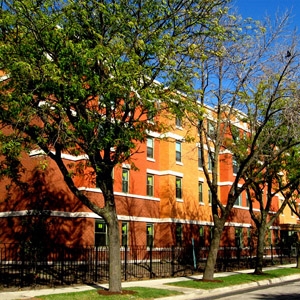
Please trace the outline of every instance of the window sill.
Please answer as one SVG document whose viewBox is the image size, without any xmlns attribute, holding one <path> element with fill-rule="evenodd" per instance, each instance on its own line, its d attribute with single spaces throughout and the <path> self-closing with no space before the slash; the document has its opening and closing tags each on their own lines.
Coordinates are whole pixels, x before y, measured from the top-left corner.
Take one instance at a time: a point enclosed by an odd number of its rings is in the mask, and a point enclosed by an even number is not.
<svg viewBox="0 0 300 300">
<path fill-rule="evenodd" d="M 180 202 L 183 203 L 184 202 L 183 199 L 179 198 L 176 198 L 176 202 Z"/>
<path fill-rule="evenodd" d="M 153 158 L 148 158 L 147 156 L 147 161 L 155 162 L 156 160 Z"/>
<path fill-rule="evenodd" d="M 183 163 L 182 162 L 176 161 L 176 165 L 180 165 L 183 166 Z"/>
</svg>

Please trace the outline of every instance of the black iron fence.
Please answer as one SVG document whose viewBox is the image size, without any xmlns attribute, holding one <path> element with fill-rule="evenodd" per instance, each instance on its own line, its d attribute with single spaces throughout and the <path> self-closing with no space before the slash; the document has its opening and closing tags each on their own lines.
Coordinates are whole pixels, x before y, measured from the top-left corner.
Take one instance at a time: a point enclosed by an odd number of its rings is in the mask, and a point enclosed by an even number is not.
<svg viewBox="0 0 300 300">
<path fill-rule="evenodd" d="M 105 247 L 54 247 L 41 249 L 31 248 L 25 249 L 18 244 L 0 244 L 0 285 L 4 287 L 17 286 L 22 287 L 36 285 L 54 286 L 84 283 L 104 282 L 108 282 L 108 270 L 109 266 L 108 257 L 109 248 Z M 181 247 L 175 247 L 155 248 L 143 246 L 129 246 L 121 248 L 122 268 L 122 277 L 124 281 L 130 280 L 180 276 L 184 276 L 203 271 L 208 253 L 208 248 Z M 227 271 L 239 268 L 250 268 L 254 267 L 255 249 L 247 248 L 224 247 L 219 249 L 216 267 L 216 271 Z M 265 264 L 278 264 L 295 262 L 295 254 L 288 249 L 271 246 L 265 249 Z"/>
</svg>

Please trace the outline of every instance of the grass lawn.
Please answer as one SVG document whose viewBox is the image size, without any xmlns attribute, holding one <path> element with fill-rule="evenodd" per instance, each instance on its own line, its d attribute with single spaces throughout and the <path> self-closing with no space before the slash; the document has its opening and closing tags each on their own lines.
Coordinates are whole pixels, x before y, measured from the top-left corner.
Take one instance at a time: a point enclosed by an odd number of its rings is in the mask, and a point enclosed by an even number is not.
<svg viewBox="0 0 300 300">
<path fill-rule="evenodd" d="M 190 288 L 203 289 L 214 289 L 219 288 L 248 283 L 255 282 L 262 280 L 278 278 L 281 277 L 296 274 L 300 274 L 300 269 L 292 268 L 281 268 L 274 270 L 269 270 L 261 275 L 255 275 L 252 273 L 241 273 L 224 277 L 215 278 L 217 281 L 210 282 L 206 282 L 199 280 L 198 282 L 197 280 L 181 281 L 173 283 L 167 285 L 171 285 Z"/>
<path fill-rule="evenodd" d="M 156 298 L 182 294 L 173 290 L 161 289 L 141 287 L 132 287 L 130 288 L 124 288 L 123 291 L 134 291 L 134 294 L 112 295 L 99 295 L 96 289 L 91 291 L 56 294 L 35 297 L 36 300 L 92 300 L 96 299 L 107 300 L 137 300 L 146 299 L 150 300 Z M 167 284 L 170 285 L 181 287 L 201 289 L 213 289 L 248 283 L 260 281 L 261 280 L 272 279 L 295 274 L 300 274 L 300 269 L 294 268 L 278 268 L 280 269 L 270 270 L 261 275 L 255 275 L 252 273 L 241 273 L 224 277 L 217 277 L 215 282 L 204 282 L 200 280 L 193 280 L 183 281 Z"/>
<path fill-rule="evenodd" d="M 96 290 L 87 291 L 83 292 L 79 292 L 59 294 L 55 294 L 44 296 L 39 296 L 34 299 L 53 300 L 92 300 L 96 299 L 107 300 L 122 300 L 131 299 L 129 300 L 151 299 L 163 297 L 182 294 L 181 293 L 174 291 L 162 289 L 149 288 L 139 287 L 133 287 L 131 288 L 123 288 L 124 291 L 128 290 L 136 292 L 134 294 L 114 295 L 99 295 Z"/>
</svg>

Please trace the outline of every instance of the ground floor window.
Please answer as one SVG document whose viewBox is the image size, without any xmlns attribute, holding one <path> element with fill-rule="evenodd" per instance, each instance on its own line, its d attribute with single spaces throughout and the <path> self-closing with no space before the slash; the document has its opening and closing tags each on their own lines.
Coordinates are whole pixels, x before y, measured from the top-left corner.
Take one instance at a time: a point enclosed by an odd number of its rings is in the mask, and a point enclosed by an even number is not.
<svg viewBox="0 0 300 300">
<path fill-rule="evenodd" d="M 102 220 L 95 219 L 95 245 L 98 246 L 107 246 L 108 241 L 107 234 L 107 224 Z"/>
<path fill-rule="evenodd" d="M 182 224 L 176 224 L 176 246 L 182 246 Z"/>
<path fill-rule="evenodd" d="M 153 246 L 154 236 L 154 224 L 150 223 L 148 223 L 147 222 L 146 227 L 147 247 L 149 247 Z"/>
<path fill-rule="evenodd" d="M 122 230 L 121 245 L 123 246 L 127 246 L 128 244 L 128 226 L 129 226 L 128 222 L 122 222 Z"/>
<path fill-rule="evenodd" d="M 242 248 L 243 246 L 243 228 L 236 228 L 235 231 L 235 244 L 237 248 Z"/>
<path fill-rule="evenodd" d="M 204 247 L 205 245 L 205 239 L 204 230 L 204 226 L 200 226 L 199 229 L 199 243 L 201 247 Z"/>
</svg>

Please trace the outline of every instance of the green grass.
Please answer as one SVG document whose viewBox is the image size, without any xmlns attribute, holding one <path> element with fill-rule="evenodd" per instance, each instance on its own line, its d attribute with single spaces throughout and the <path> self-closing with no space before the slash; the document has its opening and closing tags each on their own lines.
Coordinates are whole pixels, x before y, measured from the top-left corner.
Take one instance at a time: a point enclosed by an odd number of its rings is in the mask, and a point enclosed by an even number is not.
<svg viewBox="0 0 300 300">
<path fill-rule="evenodd" d="M 79 292 L 59 294 L 55 294 L 44 296 L 39 296 L 35 299 L 52 300 L 92 300 L 96 299 L 107 300 L 128 300 L 126 299 L 134 300 L 147 299 L 151 299 L 163 297 L 182 294 L 181 293 L 174 291 L 162 289 L 149 288 L 139 287 L 133 287 L 131 288 L 125 288 L 122 290 L 128 290 L 137 292 L 135 294 L 115 295 L 110 295 L 106 296 L 97 294 L 97 290 L 86 291 L 84 292 Z"/>
<path fill-rule="evenodd" d="M 274 270 L 270 270 L 266 272 L 261 275 L 256 275 L 249 273 L 241 273 L 224 277 L 214 278 L 217 280 L 212 282 L 197 281 L 193 280 L 185 281 L 181 281 L 173 283 L 169 283 L 168 285 L 171 285 L 183 287 L 201 289 L 213 289 L 231 286 L 260 281 L 263 280 L 277 278 L 290 275 L 296 274 L 300 274 L 300 269 L 292 268 L 282 268 Z"/>
<path fill-rule="evenodd" d="M 175 286 L 199 289 L 213 289 L 248 283 L 260 281 L 261 280 L 272 279 L 295 274 L 300 274 L 300 269 L 294 268 L 281 268 L 273 270 L 269 270 L 261 275 L 255 275 L 252 273 L 241 273 L 224 277 L 217 277 L 215 282 L 206 282 L 193 280 L 183 281 L 167 284 Z M 124 288 L 123 290 L 135 291 L 135 294 L 113 295 L 106 296 L 97 294 L 97 289 L 83 292 L 77 292 L 39 296 L 35 299 L 48 300 L 95 300 L 93 299 L 102 300 L 125 300 L 129 299 L 132 300 L 151 299 L 182 294 L 173 290 L 161 289 L 141 287 L 133 287 L 131 288 Z"/>
</svg>

